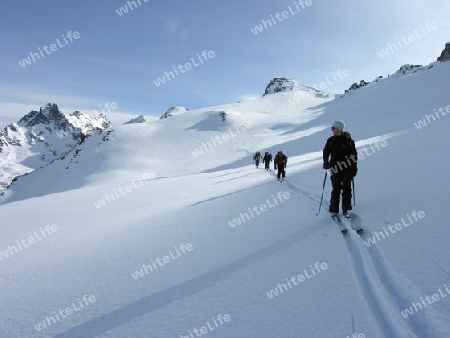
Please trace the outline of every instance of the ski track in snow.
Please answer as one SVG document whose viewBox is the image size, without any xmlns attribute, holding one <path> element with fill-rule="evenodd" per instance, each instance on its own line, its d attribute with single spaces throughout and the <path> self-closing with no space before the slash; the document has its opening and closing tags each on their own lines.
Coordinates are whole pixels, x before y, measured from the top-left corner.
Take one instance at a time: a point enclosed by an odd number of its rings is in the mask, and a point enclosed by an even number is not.
<svg viewBox="0 0 450 338">
<path fill-rule="evenodd" d="M 313 202 L 318 204 L 319 202 L 320 204 L 320 196 L 309 192 L 305 190 L 301 189 L 297 187 L 291 183 L 286 179 L 283 183 L 287 185 L 289 189 L 295 192 L 304 196 L 309 199 Z M 271 171 L 271 177 L 272 175 L 276 181 L 277 177 L 277 173 L 269 169 L 270 173 Z"/>
<path fill-rule="evenodd" d="M 232 181 L 238 179 L 240 179 L 244 177 L 253 175 L 255 173 L 251 173 L 247 174 L 239 176 L 232 177 L 232 178 L 219 181 L 218 181 L 213 184 L 218 184 L 227 182 Z"/>
<path fill-rule="evenodd" d="M 391 264 L 385 259 L 376 245 L 371 245 L 368 247 L 361 241 L 354 241 L 352 244 L 355 249 L 353 253 L 365 255 L 366 259 L 362 262 L 365 267 L 370 267 L 369 272 L 373 272 L 371 276 L 377 276 L 379 279 L 386 295 L 386 304 L 391 303 L 390 309 L 386 309 L 384 315 L 388 317 L 396 317 L 395 321 L 399 324 L 407 323 L 409 327 L 403 332 L 397 333 L 396 336 L 407 337 L 415 336 L 418 337 L 428 337 L 445 336 L 445 331 L 449 332 L 445 324 L 441 323 L 432 307 L 426 307 L 412 316 L 405 318 L 401 315 L 401 311 L 411 306 L 411 300 L 417 300 L 424 295 L 414 283 L 405 276 L 399 274 Z M 359 236 L 364 239 L 374 236 L 364 225 L 362 220 L 358 215 L 354 215 L 355 222 L 360 226 L 364 228 L 364 234 L 358 235 L 353 232 L 352 236 L 357 238 Z M 436 328 L 442 328 L 442 332 L 435 332 Z M 364 287 L 363 283 L 360 287 Z M 355 269 L 355 272 L 359 270 Z"/>
<path fill-rule="evenodd" d="M 364 233 L 358 235 L 347 223 L 348 233 L 343 235 L 345 244 L 361 297 L 361 302 L 366 304 L 368 310 L 377 324 L 380 333 L 385 337 L 433 337 L 444 334 L 446 325 L 441 322 L 429 306 L 412 316 L 404 318 L 400 312 L 411 305 L 411 299 L 418 299 L 423 293 L 413 291 L 419 289 L 407 278 L 398 274 L 390 263 L 386 261 L 376 245 L 366 246 L 362 240 L 372 237 L 372 233 L 365 227 L 363 221 L 358 215 L 353 214 L 354 223 L 364 229 Z M 317 203 L 321 202 L 319 196 L 308 192 L 284 180 L 289 189 Z M 350 320 L 352 332 L 358 332 L 352 310 Z M 436 332 L 432 327 L 441 327 L 443 332 Z M 271 176 L 276 177 L 276 173 L 271 170 Z M 385 218 L 384 223 L 390 224 Z"/>
</svg>

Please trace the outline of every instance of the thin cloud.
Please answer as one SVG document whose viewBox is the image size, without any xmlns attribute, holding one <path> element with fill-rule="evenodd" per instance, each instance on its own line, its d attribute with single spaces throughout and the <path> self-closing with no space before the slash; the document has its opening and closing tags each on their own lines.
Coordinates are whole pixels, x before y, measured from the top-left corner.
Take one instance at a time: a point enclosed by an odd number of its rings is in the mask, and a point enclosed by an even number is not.
<svg viewBox="0 0 450 338">
<path fill-rule="evenodd" d="M 167 32 L 171 34 L 179 34 L 183 36 L 185 36 L 188 34 L 189 30 L 190 29 L 186 28 L 182 19 L 177 17 L 171 17 L 164 23 L 163 27 L 165 32 Z"/>
<path fill-rule="evenodd" d="M 60 95 L 47 92 L 40 92 L 35 90 L 31 91 L 27 88 L 13 88 L 0 84 L 0 101 L 11 103 L 18 103 L 16 102 L 38 105 L 38 107 L 46 104 L 47 103 L 55 103 L 62 106 L 67 106 L 98 107 L 98 105 L 103 103 L 104 99 L 95 99 L 75 96 L 67 95 Z"/>
</svg>

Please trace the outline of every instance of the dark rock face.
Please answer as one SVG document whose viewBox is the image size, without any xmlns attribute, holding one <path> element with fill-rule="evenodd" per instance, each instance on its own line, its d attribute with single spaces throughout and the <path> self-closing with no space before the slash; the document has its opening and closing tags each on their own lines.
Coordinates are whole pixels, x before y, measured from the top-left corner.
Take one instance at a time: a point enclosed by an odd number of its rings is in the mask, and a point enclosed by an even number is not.
<svg viewBox="0 0 450 338">
<path fill-rule="evenodd" d="M 365 86 L 369 84 L 369 82 L 364 81 L 366 80 L 361 80 L 360 83 L 356 83 L 356 82 L 352 84 L 348 90 L 345 90 L 345 93 L 347 93 L 352 90 L 356 90 L 357 89 Z"/>
<path fill-rule="evenodd" d="M 172 116 L 181 114 L 187 112 L 188 110 L 187 108 L 179 106 L 172 106 L 174 107 L 170 107 L 160 118 L 160 119 L 164 119 Z"/>
<path fill-rule="evenodd" d="M 444 49 L 441 54 L 437 59 L 437 61 L 445 62 L 450 60 L 450 42 L 447 42 Z"/>
<path fill-rule="evenodd" d="M 263 96 L 276 93 L 279 92 L 285 91 L 294 90 L 295 87 L 299 85 L 300 84 L 296 81 L 292 79 L 282 77 L 284 78 L 276 78 L 272 79 L 266 87 L 265 92 Z"/>
<path fill-rule="evenodd" d="M 399 70 L 396 72 L 402 74 L 406 74 L 407 72 L 414 71 L 412 72 L 419 70 L 423 68 L 423 66 L 421 65 L 414 65 L 406 64 L 402 66 L 401 66 Z"/>
</svg>

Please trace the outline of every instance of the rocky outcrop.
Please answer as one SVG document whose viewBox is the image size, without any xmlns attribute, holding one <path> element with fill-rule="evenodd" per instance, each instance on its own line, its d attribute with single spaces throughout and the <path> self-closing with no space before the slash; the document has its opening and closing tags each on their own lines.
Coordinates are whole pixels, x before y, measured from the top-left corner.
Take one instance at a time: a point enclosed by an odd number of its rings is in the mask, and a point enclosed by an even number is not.
<svg viewBox="0 0 450 338">
<path fill-rule="evenodd" d="M 266 87 L 265 91 L 263 96 L 280 92 L 293 90 L 297 87 L 302 85 L 300 83 L 292 79 L 288 78 L 273 78 Z"/>
<path fill-rule="evenodd" d="M 445 62 L 450 60 L 450 42 L 447 42 L 444 49 L 441 54 L 437 59 L 437 61 Z"/>
<path fill-rule="evenodd" d="M 417 65 L 405 64 L 406 65 L 402 65 L 400 68 L 396 73 L 405 75 L 404 74 L 412 72 L 417 72 L 415 71 L 420 70 L 424 67 L 421 65 Z"/>
<path fill-rule="evenodd" d="M 348 90 L 345 90 L 345 93 L 347 93 L 352 90 L 356 90 L 357 89 L 365 86 L 369 84 L 369 82 L 364 81 L 366 80 L 362 80 L 358 83 L 356 83 L 356 82 L 352 84 Z"/>
<path fill-rule="evenodd" d="M 188 110 L 187 108 L 179 106 L 175 106 L 170 108 L 160 117 L 160 119 L 164 119 L 172 116 L 181 114 L 187 112 Z"/>
<path fill-rule="evenodd" d="M 147 119 L 143 116 L 145 115 L 139 115 L 139 116 L 124 123 L 124 124 L 128 124 L 141 123 L 147 122 Z"/>
</svg>

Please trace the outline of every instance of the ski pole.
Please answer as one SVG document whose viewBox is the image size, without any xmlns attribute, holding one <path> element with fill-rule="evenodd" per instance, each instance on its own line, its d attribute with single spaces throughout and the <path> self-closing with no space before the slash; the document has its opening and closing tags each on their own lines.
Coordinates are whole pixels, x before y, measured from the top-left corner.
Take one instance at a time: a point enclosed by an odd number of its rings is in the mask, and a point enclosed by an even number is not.
<svg viewBox="0 0 450 338">
<path fill-rule="evenodd" d="M 322 203 L 323 199 L 324 189 L 326 182 L 327 175 L 328 171 L 326 170 L 323 183 L 323 187 L 321 199 L 319 207 L 319 211 L 317 215 L 321 214 L 320 213 Z"/>
<path fill-rule="evenodd" d="M 353 186 L 352 188 L 353 192 L 354 206 L 356 205 L 356 196 L 354 184 L 354 178 L 352 178 L 352 186 Z"/>
</svg>

